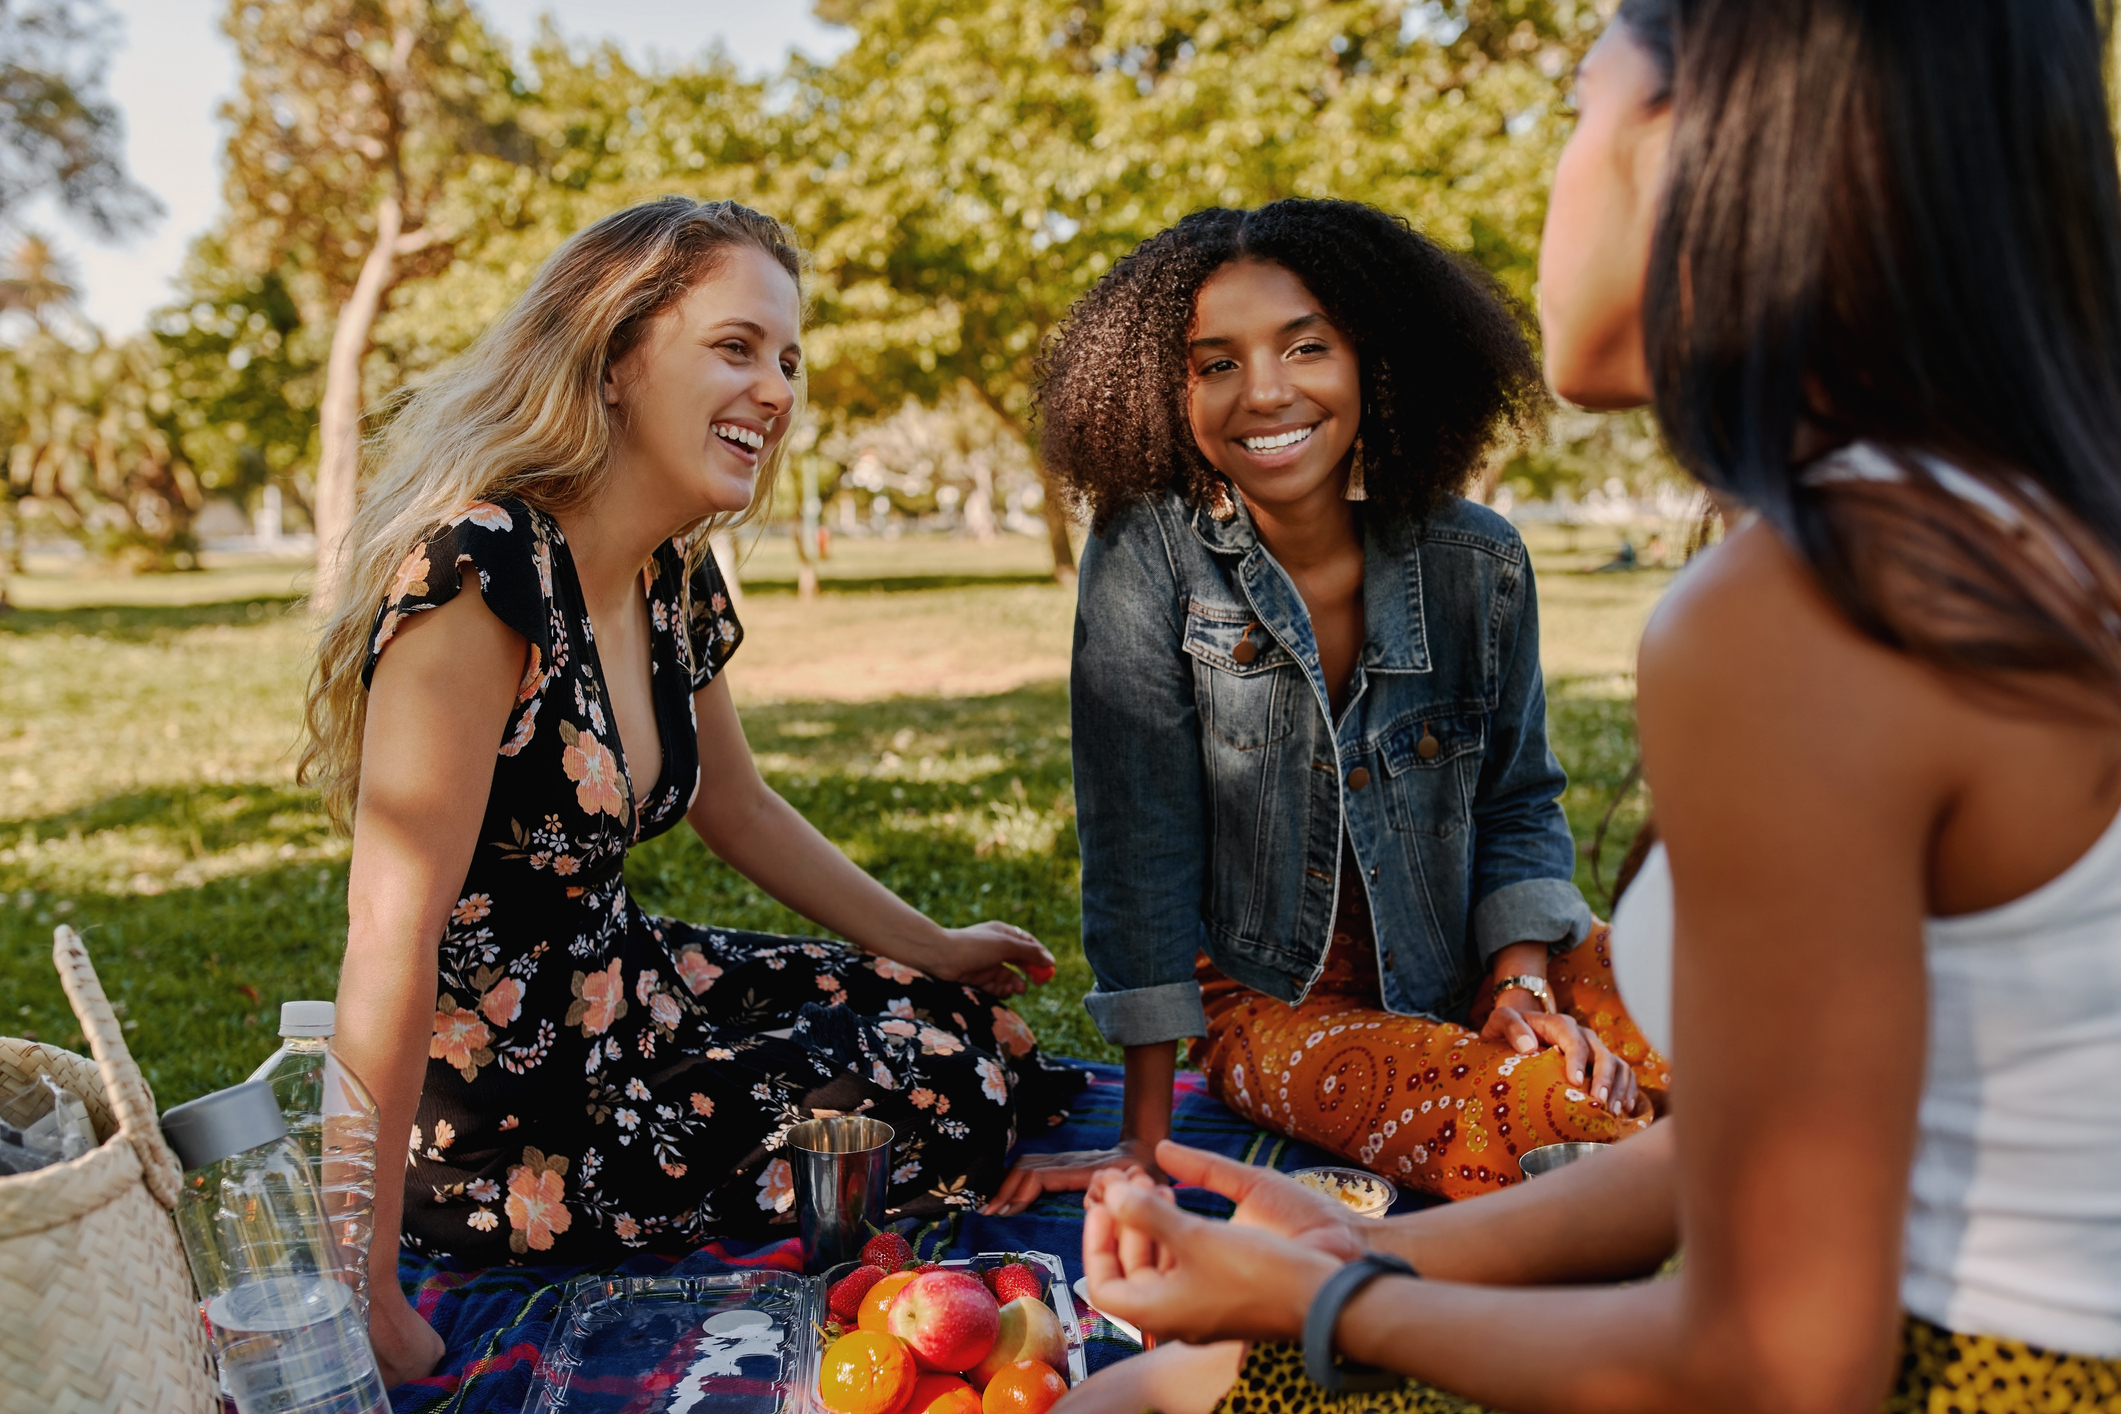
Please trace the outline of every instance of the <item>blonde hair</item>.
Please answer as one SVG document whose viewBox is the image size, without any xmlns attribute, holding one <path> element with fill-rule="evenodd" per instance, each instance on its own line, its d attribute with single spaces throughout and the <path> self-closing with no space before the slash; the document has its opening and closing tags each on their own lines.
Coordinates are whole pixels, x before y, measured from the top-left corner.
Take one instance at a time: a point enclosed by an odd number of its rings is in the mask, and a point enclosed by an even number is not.
<svg viewBox="0 0 2121 1414">
<path fill-rule="evenodd" d="M 780 221 L 731 201 L 702 202 L 671 195 L 619 211 L 571 237 L 539 269 L 527 291 L 462 354 L 397 403 L 396 414 L 365 450 L 374 469 L 347 536 L 333 597 L 321 628 L 306 712 L 308 738 L 297 778 L 317 781 L 333 825 L 349 830 L 360 776 L 367 695 L 362 679 L 371 627 L 397 566 L 444 521 L 469 504 L 509 495 L 550 514 L 594 499 L 609 474 L 613 414 L 601 395 L 604 374 L 646 336 L 653 322 L 739 246 L 760 249 L 800 283 L 804 259 L 794 236 Z M 739 514 L 706 518 L 681 533 L 688 571 L 707 555 L 707 531 L 750 520 L 769 502 L 787 440 L 783 435 L 759 466 L 752 502 Z M 802 416 L 804 387 L 799 375 L 788 427 Z"/>
</svg>

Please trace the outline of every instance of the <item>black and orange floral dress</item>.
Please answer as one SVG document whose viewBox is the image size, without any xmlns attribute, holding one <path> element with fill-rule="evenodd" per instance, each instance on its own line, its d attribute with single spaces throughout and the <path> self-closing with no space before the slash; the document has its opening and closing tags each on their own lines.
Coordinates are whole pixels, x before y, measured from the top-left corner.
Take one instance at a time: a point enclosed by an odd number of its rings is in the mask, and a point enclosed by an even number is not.
<svg viewBox="0 0 2121 1414">
<path fill-rule="evenodd" d="M 654 707 L 663 746 L 662 775 L 636 800 L 623 767 L 591 626 L 564 536 L 552 518 L 514 499 L 466 507 L 407 557 L 377 615 L 363 681 L 407 617 L 450 601 L 472 569 L 488 609 L 527 641 L 526 670 L 507 722 L 498 724 L 494 776 L 474 857 L 441 944 L 430 1062 L 408 1155 L 403 1233 L 408 1247 L 480 1262 L 597 1263 L 638 1248 L 682 1252 L 715 1235 L 757 1236 L 794 1216 L 790 1166 L 777 1150 L 788 1126 L 819 1113 L 865 1111 L 893 1124 L 892 1215 L 930 1215 L 979 1204 L 997 1187 L 1014 1138 L 1058 1121 L 1083 1075 L 1043 1057 L 1025 1023 L 992 996 L 833 941 L 711 928 L 649 915 L 630 898 L 622 873 L 629 848 L 676 825 L 702 790 L 692 694 L 713 679 L 743 638 L 711 556 L 688 575 L 681 550 L 665 542 L 643 576 L 651 623 Z"/>
</svg>

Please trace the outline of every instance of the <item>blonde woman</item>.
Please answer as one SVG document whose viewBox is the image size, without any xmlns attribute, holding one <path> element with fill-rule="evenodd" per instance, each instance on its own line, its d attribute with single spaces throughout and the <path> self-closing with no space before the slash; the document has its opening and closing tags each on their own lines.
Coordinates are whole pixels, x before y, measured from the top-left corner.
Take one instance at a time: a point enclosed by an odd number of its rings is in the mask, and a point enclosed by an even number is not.
<svg viewBox="0 0 2121 1414">
<path fill-rule="evenodd" d="M 350 540 L 342 605 L 324 631 L 310 709 L 309 766 L 353 834 L 349 939 L 339 995 L 340 1046 L 379 1096 L 383 1153 L 407 1152 L 403 1190 L 378 1193 L 373 1269 L 375 1349 L 393 1384 L 431 1370 L 442 1348 L 395 1283 L 398 1244 L 478 1262 L 603 1262 L 634 1248 L 688 1251 L 709 1234 L 754 1229 L 791 1209 L 788 1167 L 773 1151 L 787 1125 L 815 1113 L 864 1109 L 896 1124 L 892 1209 L 909 1214 L 974 1203 L 997 1186 L 1013 1135 L 1055 1117 L 1076 1075 L 1042 1060 L 1026 1027 L 999 1002 L 1051 970 L 1051 956 L 1028 932 L 997 921 L 948 930 L 906 904 L 849 861 L 759 778 L 721 671 L 742 639 L 705 531 L 751 512 L 770 487 L 785 432 L 801 409 L 799 250 L 785 227 L 740 205 L 672 197 L 619 212 L 569 240 L 474 348 L 411 398 L 392 423 Z M 650 916 L 629 898 L 622 872 L 629 848 L 683 820 L 758 887 L 854 944 L 712 929 Z"/>
</svg>

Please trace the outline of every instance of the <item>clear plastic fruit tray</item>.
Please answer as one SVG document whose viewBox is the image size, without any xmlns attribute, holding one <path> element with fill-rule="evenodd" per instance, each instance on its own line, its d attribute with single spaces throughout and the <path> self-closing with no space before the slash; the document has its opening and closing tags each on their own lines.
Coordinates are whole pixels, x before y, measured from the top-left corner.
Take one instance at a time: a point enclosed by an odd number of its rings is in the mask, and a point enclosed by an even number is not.
<svg viewBox="0 0 2121 1414">
<path fill-rule="evenodd" d="M 814 1279 L 774 1269 L 688 1277 L 581 1278 L 569 1285 L 537 1367 L 523 1414 L 809 1414 L 817 1385 L 819 1319 L 824 1309 L 822 1286 Z"/>
<path fill-rule="evenodd" d="M 533 1377 L 523 1414 L 825 1414 L 817 1396 L 826 1287 L 855 1266 L 851 1262 L 816 1278 L 770 1269 L 697 1276 L 581 1278 L 569 1284 Z M 980 1271 L 1018 1260 L 1038 1271 L 1046 1300 L 1060 1321 L 1067 1353 L 1065 1376 L 1072 1387 L 1088 1375 L 1083 1333 L 1060 1259 L 1050 1253 L 990 1253 L 942 1262 L 943 1267 Z"/>
<path fill-rule="evenodd" d="M 1040 1276 L 1043 1297 L 1059 1319 L 1067 1354 L 1067 1369 L 1059 1371 L 1072 1387 L 1088 1377 L 1085 1338 L 1060 1257 L 1051 1253 L 1028 1252 L 983 1252 L 972 1257 L 943 1260 L 937 1264 L 947 1269 L 970 1270 L 977 1275 L 1010 1262 L 1020 1262 L 1035 1269 Z M 859 1262 L 848 1262 L 826 1270 L 820 1282 L 823 1290 L 856 1269 Z"/>
</svg>

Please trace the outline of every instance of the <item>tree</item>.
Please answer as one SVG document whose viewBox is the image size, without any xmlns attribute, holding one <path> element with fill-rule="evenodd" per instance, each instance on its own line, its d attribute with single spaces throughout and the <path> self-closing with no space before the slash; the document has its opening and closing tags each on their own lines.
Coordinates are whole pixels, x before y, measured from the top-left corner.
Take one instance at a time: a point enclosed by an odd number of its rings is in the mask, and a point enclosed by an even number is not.
<svg viewBox="0 0 2121 1414">
<path fill-rule="evenodd" d="M 306 514 L 312 514 L 322 342 L 312 336 L 278 272 L 253 277 L 231 268 L 219 238 L 209 235 L 195 244 L 180 283 L 190 297 L 180 306 L 158 311 L 150 322 L 173 399 L 169 421 L 179 451 L 193 469 L 202 493 L 223 495 L 245 506 L 268 485 L 276 485 Z"/>
<path fill-rule="evenodd" d="M 144 336 L 111 346 L 97 336 L 84 348 L 40 330 L 0 357 L 0 430 L 10 443 L 4 489 L 26 519 L 48 519 L 101 554 L 140 569 L 193 568 L 197 562 L 191 519 L 201 503 L 198 484 L 175 442 L 169 420 L 174 405 L 156 344 Z"/>
<path fill-rule="evenodd" d="M 1132 246 L 1191 210 L 1302 195 L 1364 199 L 1404 213 L 1445 242 L 1472 252 L 1522 295 L 1530 291 L 1546 174 L 1561 139 L 1558 87 L 1600 23 L 1591 6 L 1560 0 L 1488 0 L 1413 8 L 1383 0 L 828 0 L 819 14 L 856 27 L 858 40 L 834 65 L 797 68 L 780 198 L 796 227 L 812 240 L 817 272 L 813 386 L 821 402 L 856 416 L 882 413 L 910 393 L 930 403 L 962 379 L 1030 442 L 1033 389 L 1041 344 L 1075 298 Z M 1062 508 L 1049 493 L 1048 518 L 1057 576 L 1073 572 Z"/>
<path fill-rule="evenodd" d="M 53 247 L 46 237 L 30 232 L 19 239 L 0 273 L 0 312 L 25 314 L 40 330 L 48 330 L 52 314 L 72 307 L 77 297 L 77 278 L 68 262 Z"/>
<path fill-rule="evenodd" d="M 450 179 L 477 155 L 508 159 L 524 148 L 511 117 L 522 93 L 505 59 L 464 0 L 290 0 L 268 5 L 232 0 L 223 26 L 237 46 L 242 76 L 238 95 L 224 110 L 234 129 L 228 148 L 226 247 L 234 268 L 255 279 L 279 271 L 308 328 L 332 330 L 319 409 L 319 451 L 314 508 L 319 550 L 318 601 L 325 604 L 333 592 L 340 543 L 351 521 L 359 462 L 364 360 L 377 314 L 397 280 L 444 269 L 452 254 L 453 233 L 430 219 Z"/>
<path fill-rule="evenodd" d="M 161 214 L 161 203 L 126 174 L 121 159 L 122 122 L 102 89 L 110 39 L 109 15 L 96 0 L 0 0 L 0 216 L 11 216 L 37 195 L 50 193 L 65 210 L 105 237 L 139 228 Z"/>
<path fill-rule="evenodd" d="M 376 325 L 376 376 L 390 386 L 416 377 L 466 347 L 526 286 L 537 265 L 574 231 L 624 206 L 674 192 L 701 198 L 728 197 L 764 205 L 779 132 L 759 84 L 744 80 L 726 59 L 713 54 L 697 65 L 663 71 L 638 68 L 613 45 L 571 46 L 547 23 L 521 62 L 512 121 L 517 144 L 507 158 L 474 155 L 452 177 L 438 208 L 440 221 L 456 233 L 447 269 L 403 284 Z"/>
</svg>

